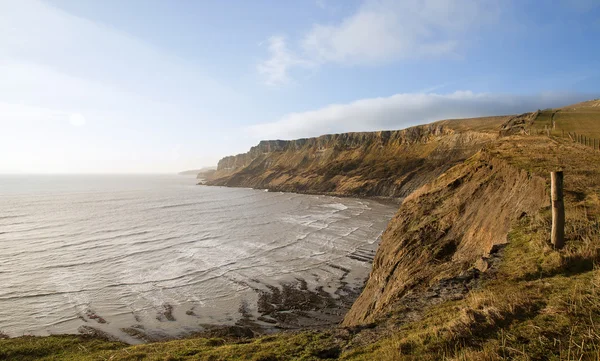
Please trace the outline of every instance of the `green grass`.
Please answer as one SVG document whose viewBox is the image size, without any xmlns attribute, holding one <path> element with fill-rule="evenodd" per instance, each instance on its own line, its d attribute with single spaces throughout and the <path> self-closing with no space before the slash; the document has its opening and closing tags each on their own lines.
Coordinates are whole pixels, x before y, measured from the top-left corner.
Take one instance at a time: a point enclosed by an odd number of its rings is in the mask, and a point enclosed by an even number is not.
<svg viewBox="0 0 600 361">
<path fill-rule="evenodd" d="M 75 336 L 26 337 L 5 340 L 0 340 L 0 360 L 147 360 L 242 360 L 265 361 L 292 360 L 322 360 L 336 358 L 340 355 L 343 341 L 335 338 L 331 333 L 307 332 L 293 334 L 286 333 L 273 336 L 268 336 L 246 341 L 229 341 L 214 338 L 210 339 L 202 338 L 181 340 L 132 346 L 90 338 Z"/>
<path fill-rule="evenodd" d="M 33 337 L 29 336 L 0 340 L 0 360 L 18 360 L 22 361 L 35 360 L 72 360 L 83 359 L 92 355 L 98 355 L 108 351 L 120 350 L 128 346 L 124 343 L 112 342 L 90 337 L 80 336 L 66 336 Z M 97 357 L 89 359 L 102 359 Z"/>
<path fill-rule="evenodd" d="M 565 136 L 569 133 L 575 133 L 583 135 L 589 138 L 600 139 L 600 106 L 598 101 L 592 101 L 566 107 L 559 109 L 551 109 L 541 111 L 531 128 L 533 134 L 543 133 L 546 127 L 552 130 L 551 133 L 554 136 L 562 136 L 564 131 Z M 552 119 L 554 116 L 555 129 L 552 128 Z"/>
<path fill-rule="evenodd" d="M 550 170 L 565 169 L 566 228 L 567 246 L 558 252 L 549 245 L 550 209 L 546 208 L 535 214 L 531 214 L 514 223 L 507 239 L 508 243 L 495 278 L 489 280 L 462 300 L 447 302 L 428 308 L 421 320 L 405 323 L 390 322 L 400 316 L 391 313 L 387 325 L 384 321 L 378 329 L 360 331 L 339 329 L 316 332 L 285 333 L 248 340 L 228 340 L 216 338 L 195 338 L 133 346 L 81 336 L 22 337 L 0 341 L 0 360 L 252 360 L 256 361 L 341 359 L 350 360 L 600 360 L 600 196 L 600 153 L 588 151 L 566 140 L 529 136 L 500 139 L 486 152 L 534 175 L 547 177 Z M 600 125 L 595 119 L 596 110 L 571 114 L 564 108 L 556 119 L 558 130 L 569 129 L 581 132 L 586 129 L 600 138 Z M 543 126 L 551 115 L 551 111 L 543 111 L 536 123 Z M 354 171 L 353 164 L 345 163 L 339 166 L 347 172 Z"/>
<path fill-rule="evenodd" d="M 570 232 L 571 241 L 565 251 L 555 251 L 547 242 L 547 215 L 543 214 L 538 218 L 528 218 L 521 221 L 511 231 L 497 279 L 487 282 L 482 289 L 472 292 L 463 300 L 444 303 L 429 309 L 423 320 L 405 325 L 397 330 L 394 336 L 383 339 L 376 343 L 347 353 L 341 358 L 352 360 L 507 360 L 598 360 L 600 352 L 600 271 L 592 267 L 598 259 L 598 237 L 600 229 Z M 573 268 L 573 264 L 585 266 Z"/>
<path fill-rule="evenodd" d="M 557 130 L 563 130 L 566 132 L 574 132 L 585 135 L 592 138 L 600 139 L 600 107 L 598 111 L 590 111 L 574 112 L 562 111 L 557 113 L 556 120 Z"/>
</svg>

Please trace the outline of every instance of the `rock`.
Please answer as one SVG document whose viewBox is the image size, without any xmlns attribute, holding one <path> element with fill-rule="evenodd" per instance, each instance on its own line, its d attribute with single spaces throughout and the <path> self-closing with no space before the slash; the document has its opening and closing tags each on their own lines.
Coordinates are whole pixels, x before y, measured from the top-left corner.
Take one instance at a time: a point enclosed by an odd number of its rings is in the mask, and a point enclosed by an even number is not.
<svg viewBox="0 0 600 361">
<path fill-rule="evenodd" d="M 473 267 L 481 272 L 485 272 L 487 271 L 489 267 L 489 264 L 486 257 L 482 257 L 476 261 Z"/>
<path fill-rule="evenodd" d="M 112 342 L 121 341 L 116 337 L 111 335 L 106 332 L 103 331 L 89 326 L 79 326 L 78 331 L 79 333 L 85 335 L 109 341 L 114 341 Z"/>
<path fill-rule="evenodd" d="M 254 337 L 254 333 L 251 329 L 247 327 L 237 326 L 223 326 L 219 327 L 214 327 L 205 331 L 201 333 L 201 336 L 206 337 L 211 337 L 234 338 L 250 338 Z"/>
</svg>

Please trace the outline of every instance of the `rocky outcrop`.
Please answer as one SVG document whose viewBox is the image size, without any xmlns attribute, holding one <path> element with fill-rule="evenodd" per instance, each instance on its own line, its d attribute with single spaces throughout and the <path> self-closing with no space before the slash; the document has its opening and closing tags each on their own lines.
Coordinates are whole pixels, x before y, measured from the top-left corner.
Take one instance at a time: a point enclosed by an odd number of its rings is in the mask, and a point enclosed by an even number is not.
<svg viewBox="0 0 600 361">
<path fill-rule="evenodd" d="M 315 148 L 321 151 L 334 148 L 339 150 L 357 148 L 369 143 L 375 142 L 382 146 L 390 144 L 408 144 L 425 141 L 432 136 L 439 136 L 452 131 L 442 126 L 441 125 L 429 125 L 409 128 L 404 130 L 394 131 L 364 132 L 352 133 L 330 134 L 321 136 L 314 138 L 306 138 L 294 140 L 273 140 L 261 141 L 258 145 L 251 148 L 249 152 L 232 156 L 225 157 L 219 161 L 217 171 L 234 171 L 250 165 L 252 161 L 262 156 L 270 153 L 290 151 L 295 152 L 308 148 Z"/>
<path fill-rule="evenodd" d="M 529 129 L 540 114 L 539 110 L 532 113 L 526 113 L 515 116 L 510 118 L 507 122 L 503 124 L 500 130 L 500 136 L 507 136 L 517 134 L 527 134 Z"/>
<path fill-rule="evenodd" d="M 223 158 L 219 163 L 217 173 L 209 180 L 208 185 L 249 187 L 283 191 L 371 197 L 404 197 L 457 163 L 469 157 L 498 136 L 497 132 L 486 132 L 456 131 L 451 127 L 435 123 L 396 131 L 389 131 L 335 134 L 289 141 L 263 141 L 246 153 Z"/>
<path fill-rule="evenodd" d="M 493 156 L 491 150 L 478 153 L 464 162 L 454 167 L 430 183 L 424 186 L 406 198 L 385 232 L 375 258 L 372 272 L 364 290 L 344 319 L 344 325 L 351 326 L 374 322 L 401 304 L 406 297 L 414 297 L 414 293 L 423 292 L 440 280 L 457 276 L 471 268 L 482 268 L 482 264 L 497 245 L 505 243 L 511 222 L 525 214 L 530 214 L 539 210 L 541 206 L 547 203 L 546 181 Z"/>
</svg>

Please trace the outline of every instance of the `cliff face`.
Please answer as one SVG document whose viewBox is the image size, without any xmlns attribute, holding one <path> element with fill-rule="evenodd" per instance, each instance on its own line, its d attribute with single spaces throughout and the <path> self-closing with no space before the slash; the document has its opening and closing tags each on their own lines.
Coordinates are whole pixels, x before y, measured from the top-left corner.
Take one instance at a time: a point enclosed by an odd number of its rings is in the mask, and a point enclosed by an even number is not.
<svg viewBox="0 0 600 361">
<path fill-rule="evenodd" d="M 482 264 L 494 245 L 505 243 L 511 222 L 524 215 L 536 212 L 547 202 L 546 181 L 493 156 L 490 151 L 482 151 L 447 172 L 407 197 L 384 233 L 374 261 L 372 272 L 363 292 L 345 318 L 344 324 L 348 326 L 361 324 L 375 321 L 402 303 L 402 297 L 408 294 L 423 291 L 440 279 L 454 277 L 477 264 Z"/>
<path fill-rule="evenodd" d="M 404 197 L 457 163 L 469 157 L 498 136 L 496 132 L 455 131 L 452 127 L 434 123 L 429 125 L 419 126 L 397 131 L 390 131 L 336 134 L 290 141 L 263 141 L 246 153 L 224 158 L 219 162 L 217 171 L 208 184 L 213 185 L 261 188 L 282 191 L 360 196 Z"/>
<path fill-rule="evenodd" d="M 520 151 L 513 149 L 505 152 L 506 157 L 500 157 L 501 145 L 512 144 L 519 148 L 519 142 L 510 137 L 500 137 L 520 132 L 537 118 L 538 113 L 527 113 L 516 116 L 496 117 L 489 123 L 473 120 L 439 122 L 398 131 L 338 134 L 291 141 L 263 141 L 247 153 L 222 159 L 210 185 L 254 187 L 283 191 L 328 193 L 336 195 L 406 197 L 384 233 L 366 287 L 345 318 L 344 325 L 351 326 L 376 321 L 398 307 L 406 295 L 413 297 L 443 279 L 452 278 L 473 267 L 485 268 L 487 257 L 494 246 L 505 243 L 511 223 L 523 215 L 537 212 L 547 201 L 545 180 L 511 164 L 509 160 Z"/>
</svg>

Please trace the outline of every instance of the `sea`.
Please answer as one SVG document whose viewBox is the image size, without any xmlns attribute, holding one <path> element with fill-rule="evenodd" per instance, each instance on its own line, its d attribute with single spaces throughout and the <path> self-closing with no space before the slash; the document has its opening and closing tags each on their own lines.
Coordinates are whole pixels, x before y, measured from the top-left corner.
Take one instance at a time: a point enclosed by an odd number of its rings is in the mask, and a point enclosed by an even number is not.
<svg viewBox="0 0 600 361">
<path fill-rule="evenodd" d="M 398 206 L 371 200 L 275 192 L 252 189 L 200 186 L 194 177 L 170 175 L 0 175 L 0 332 L 9 336 L 79 333 L 83 327 L 91 327 L 131 343 L 137 343 L 121 330 L 134 327 L 158 334 L 176 337 L 202 330 L 207 325 L 233 325 L 240 320 L 240 305 L 257 315 L 257 290 L 269 290 L 295 280 L 303 280 L 309 288 L 327 292 L 337 298 L 336 290 L 348 285 L 360 288 L 370 272 L 372 259 L 381 235 Z"/>
</svg>

